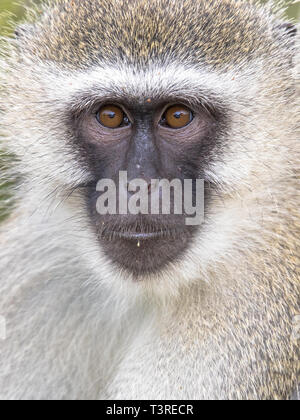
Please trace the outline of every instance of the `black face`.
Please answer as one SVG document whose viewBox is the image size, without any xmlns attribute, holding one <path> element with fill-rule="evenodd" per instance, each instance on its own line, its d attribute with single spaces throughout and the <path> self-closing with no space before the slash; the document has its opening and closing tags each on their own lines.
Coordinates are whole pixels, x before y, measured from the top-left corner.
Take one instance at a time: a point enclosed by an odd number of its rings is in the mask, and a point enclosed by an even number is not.
<svg viewBox="0 0 300 420">
<path fill-rule="evenodd" d="M 127 171 L 129 182 L 134 179 L 142 179 L 148 183 L 148 191 L 151 196 L 151 180 L 155 179 L 180 180 L 182 184 L 185 179 L 195 180 L 204 177 L 205 168 L 209 162 L 213 150 L 216 146 L 216 135 L 218 124 L 218 117 L 201 108 L 194 109 L 179 101 L 174 103 L 158 102 L 148 99 L 143 105 L 137 106 L 127 103 L 107 103 L 95 106 L 93 110 L 81 113 L 74 118 L 76 136 L 83 158 L 87 162 L 95 181 L 87 189 L 88 210 L 101 247 L 110 259 L 119 266 L 129 270 L 138 276 L 159 270 L 183 255 L 184 251 L 191 245 L 198 228 L 185 225 L 186 214 L 161 214 L 155 215 L 133 214 L 100 215 L 96 209 L 96 203 L 101 193 L 96 191 L 96 184 L 101 179 L 112 179 L 118 187 L 119 171 Z M 127 201 L 134 193 L 126 190 Z M 171 194 L 171 205 L 175 197 Z"/>
</svg>

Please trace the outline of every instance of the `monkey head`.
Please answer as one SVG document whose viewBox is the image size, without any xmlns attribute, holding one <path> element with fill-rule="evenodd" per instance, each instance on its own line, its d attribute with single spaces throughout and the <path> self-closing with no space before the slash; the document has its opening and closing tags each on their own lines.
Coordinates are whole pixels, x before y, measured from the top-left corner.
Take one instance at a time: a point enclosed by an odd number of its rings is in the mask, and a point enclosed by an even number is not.
<svg viewBox="0 0 300 420">
<path fill-rule="evenodd" d="M 289 166 L 282 156 L 288 155 L 290 146 L 294 141 L 296 84 L 294 75 L 295 33 L 282 24 L 280 17 L 246 1 L 205 0 L 173 2 L 169 0 L 138 1 L 120 0 L 64 0 L 55 2 L 30 24 L 17 33 L 10 59 L 6 59 L 4 85 L 10 85 L 10 93 L 5 102 L 4 127 L 14 126 L 14 136 L 7 147 L 20 159 L 19 168 L 30 189 L 37 189 L 41 202 L 54 191 L 62 199 L 66 218 L 66 230 L 70 219 L 75 220 L 79 231 L 85 236 L 83 259 L 87 257 L 101 278 L 121 277 L 126 272 L 126 282 L 169 285 L 169 291 L 184 282 L 203 277 L 224 257 L 248 249 L 257 238 L 251 235 L 263 218 L 272 218 L 276 199 L 269 194 L 270 188 L 289 173 Z M 114 214 L 100 215 L 96 208 L 100 194 L 96 187 L 99 180 L 108 179 L 117 183 L 121 171 L 127 171 L 128 181 L 143 179 L 152 194 L 151 180 L 193 180 L 203 179 L 205 184 L 205 220 L 200 226 L 186 226 L 184 214 Z M 127 201 L 133 193 L 126 190 Z M 264 199 L 264 211 L 259 200 Z M 193 187 L 193 200 L 197 198 Z"/>
</svg>

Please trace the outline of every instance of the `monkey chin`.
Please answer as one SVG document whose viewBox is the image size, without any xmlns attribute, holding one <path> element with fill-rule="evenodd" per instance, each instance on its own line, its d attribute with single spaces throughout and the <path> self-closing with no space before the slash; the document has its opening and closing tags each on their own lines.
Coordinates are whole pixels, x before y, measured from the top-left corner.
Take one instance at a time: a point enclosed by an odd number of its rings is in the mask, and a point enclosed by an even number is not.
<svg viewBox="0 0 300 420">
<path fill-rule="evenodd" d="M 131 216 L 130 223 L 126 223 L 122 217 L 106 216 L 103 218 L 99 215 L 96 225 L 97 236 L 101 247 L 107 258 L 119 268 L 130 272 L 135 280 L 138 281 L 145 276 L 158 273 L 172 263 L 176 263 L 176 261 L 182 257 L 191 244 L 193 240 L 195 228 L 186 225 L 180 220 L 174 216 L 171 216 L 169 222 L 162 224 L 162 220 L 158 218 L 155 223 L 153 217 L 148 218 L 140 216 L 135 218 Z"/>
</svg>

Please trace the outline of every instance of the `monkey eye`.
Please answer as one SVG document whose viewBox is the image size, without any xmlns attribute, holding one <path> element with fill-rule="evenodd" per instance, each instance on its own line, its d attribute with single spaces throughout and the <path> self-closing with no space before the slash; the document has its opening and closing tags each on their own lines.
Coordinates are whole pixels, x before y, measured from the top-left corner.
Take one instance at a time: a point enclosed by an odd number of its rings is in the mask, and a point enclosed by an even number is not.
<svg viewBox="0 0 300 420">
<path fill-rule="evenodd" d="M 96 116 L 97 119 L 100 124 L 107 128 L 115 129 L 124 126 L 129 125 L 129 119 L 120 107 L 112 105 L 106 105 L 102 107 L 101 107 Z"/>
<path fill-rule="evenodd" d="M 182 105 L 174 105 L 176 106 L 171 106 L 165 113 L 161 121 L 161 124 L 165 125 L 173 129 L 179 129 L 184 127 L 191 123 L 194 117 L 192 111 L 186 107 Z"/>
</svg>

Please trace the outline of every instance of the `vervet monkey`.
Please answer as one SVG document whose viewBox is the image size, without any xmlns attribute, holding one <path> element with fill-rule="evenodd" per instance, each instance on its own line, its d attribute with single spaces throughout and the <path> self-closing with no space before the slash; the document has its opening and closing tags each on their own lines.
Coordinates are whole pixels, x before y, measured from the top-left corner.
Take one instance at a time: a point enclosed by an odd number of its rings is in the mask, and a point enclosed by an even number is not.
<svg viewBox="0 0 300 420">
<path fill-rule="evenodd" d="M 0 345 L 0 397 L 6 399 L 294 399 L 300 379 L 299 344 L 299 207 L 299 38 L 295 26 L 285 22 L 282 11 L 253 1 L 217 0 L 56 0 L 30 13 L 26 24 L 19 27 L 14 38 L 1 41 L 1 149 L 14 158 L 14 164 L 1 171 L 5 182 L 14 179 L 13 210 L 0 228 L 0 316 L 6 327 Z M 205 220 L 200 226 L 187 226 L 182 215 L 99 214 L 95 207 L 100 194 L 96 186 L 101 178 L 116 181 L 121 171 L 127 171 L 128 179 L 157 180 L 205 180 Z"/>
</svg>

